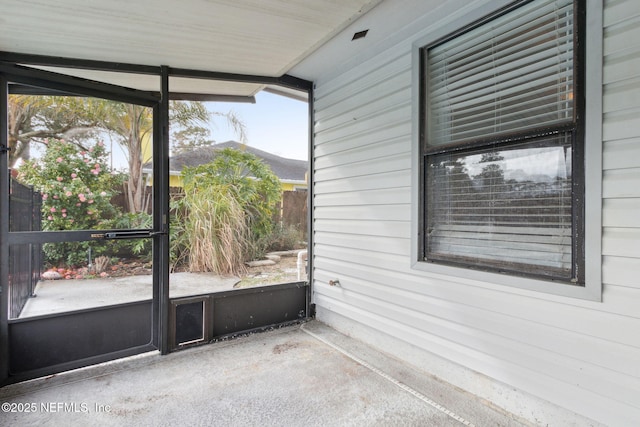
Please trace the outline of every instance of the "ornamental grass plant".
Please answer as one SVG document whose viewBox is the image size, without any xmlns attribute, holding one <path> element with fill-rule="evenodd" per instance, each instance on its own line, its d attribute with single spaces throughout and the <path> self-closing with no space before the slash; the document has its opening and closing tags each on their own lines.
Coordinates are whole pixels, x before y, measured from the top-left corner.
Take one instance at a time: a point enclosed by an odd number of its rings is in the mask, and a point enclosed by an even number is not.
<svg viewBox="0 0 640 427">
<path fill-rule="evenodd" d="M 188 206 L 188 216 L 184 222 L 184 231 L 183 240 L 189 248 L 188 263 L 188 270 L 194 272 L 212 272 L 225 275 L 239 275 L 245 271 L 244 263 L 246 254 L 251 244 L 250 239 L 250 232 L 245 213 L 228 185 L 214 185 L 197 189 L 193 188 L 186 192 L 184 201 Z"/>
<path fill-rule="evenodd" d="M 279 208 L 281 185 L 276 175 L 255 156 L 249 153 L 232 149 L 222 149 L 211 163 L 183 169 L 184 197 L 174 201 L 173 211 L 174 215 L 171 228 L 171 259 L 174 266 L 186 266 L 190 272 L 212 272 L 223 275 L 240 275 L 246 271 L 245 262 L 264 254 L 273 230 L 273 213 Z"/>
</svg>

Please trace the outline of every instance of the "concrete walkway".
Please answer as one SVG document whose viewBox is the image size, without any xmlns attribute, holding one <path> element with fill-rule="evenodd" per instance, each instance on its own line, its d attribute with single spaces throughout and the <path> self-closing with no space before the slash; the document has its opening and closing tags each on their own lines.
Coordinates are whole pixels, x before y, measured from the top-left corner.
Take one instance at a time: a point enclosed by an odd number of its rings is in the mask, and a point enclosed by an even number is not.
<svg viewBox="0 0 640 427">
<path fill-rule="evenodd" d="M 116 278 L 106 278 L 75 280 L 43 280 L 38 283 L 35 290 L 36 297 L 30 298 L 20 314 L 20 318 L 105 306 L 152 299 L 152 275 L 141 275 Z M 182 272 L 170 274 L 170 298 L 203 294 L 231 290 L 235 284 L 239 282 L 240 278 L 234 276 L 224 277 L 211 273 L 191 273 Z"/>
<path fill-rule="evenodd" d="M 313 321 L 300 326 L 295 326 L 186 350 L 165 356 L 151 353 L 9 386 L 0 389 L 0 426 L 345 426 L 523 426 L 512 416 L 500 412 L 472 396 L 347 337 L 319 322 Z"/>
</svg>

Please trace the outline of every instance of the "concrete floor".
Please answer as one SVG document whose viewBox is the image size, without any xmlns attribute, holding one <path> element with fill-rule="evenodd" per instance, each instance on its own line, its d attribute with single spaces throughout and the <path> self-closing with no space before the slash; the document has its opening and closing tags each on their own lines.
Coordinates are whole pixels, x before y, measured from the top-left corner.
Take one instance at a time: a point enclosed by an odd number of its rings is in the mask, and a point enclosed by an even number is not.
<svg viewBox="0 0 640 427">
<path fill-rule="evenodd" d="M 503 413 L 471 395 L 372 349 L 316 321 L 304 324 L 194 348 L 161 357 L 155 352 L 0 388 L 0 425 L 5 426 L 260 426 L 524 426 L 511 415 Z"/>
</svg>

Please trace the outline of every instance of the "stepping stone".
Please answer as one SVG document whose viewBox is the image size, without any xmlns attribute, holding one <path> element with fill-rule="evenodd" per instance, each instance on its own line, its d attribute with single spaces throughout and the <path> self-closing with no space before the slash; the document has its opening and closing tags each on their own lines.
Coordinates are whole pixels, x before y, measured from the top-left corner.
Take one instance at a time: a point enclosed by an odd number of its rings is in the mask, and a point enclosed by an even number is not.
<svg viewBox="0 0 640 427">
<path fill-rule="evenodd" d="M 56 271 L 47 271 L 41 274 L 41 278 L 45 280 L 57 280 L 62 278 L 62 275 Z"/>
<path fill-rule="evenodd" d="M 262 260 L 250 261 L 245 263 L 247 266 L 252 267 L 266 266 L 275 265 L 276 263 L 275 261 L 267 259 L 268 260 Z"/>
</svg>

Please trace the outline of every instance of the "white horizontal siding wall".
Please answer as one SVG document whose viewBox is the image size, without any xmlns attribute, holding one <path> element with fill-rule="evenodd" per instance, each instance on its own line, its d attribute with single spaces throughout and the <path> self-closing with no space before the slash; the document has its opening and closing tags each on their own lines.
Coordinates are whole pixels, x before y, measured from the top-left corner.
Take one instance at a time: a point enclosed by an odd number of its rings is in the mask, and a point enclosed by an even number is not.
<svg viewBox="0 0 640 427">
<path fill-rule="evenodd" d="M 332 78 L 318 80 L 315 97 L 314 194 L 314 298 L 320 319 L 413 362 L 424 359 L 434 373 L 529 419 L 563 425 L 579 418 L 554 418 L 558 415 L 525 399 L 502 395 L 497 384 L 503 384 L 608 425 L 640 425 L 640 2 L 633 0 L 605 2 L 604 108 L 603 137 L 603 302 L 593 302 L 527 291 L 505 286 L 435 275 L 411 269 L 411 147 L 411 103 L 412 37 Z M 460 365 L 482 375 L 469 374 L 451 367 Z M 339 279 L 340 286 L 328 286 L 331 279 Z"/>
</svg>

